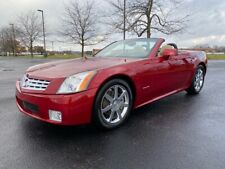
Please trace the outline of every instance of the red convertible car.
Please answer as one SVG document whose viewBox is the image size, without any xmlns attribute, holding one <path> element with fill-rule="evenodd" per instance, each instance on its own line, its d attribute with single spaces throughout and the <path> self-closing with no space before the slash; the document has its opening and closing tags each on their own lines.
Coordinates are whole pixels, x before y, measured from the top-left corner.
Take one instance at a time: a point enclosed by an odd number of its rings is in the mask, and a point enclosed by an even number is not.
<svg viewBox="0 0 225 169">
<path fill-rule="evenodd" d="M 18 107 L 20 111 L 34 118 L 50 123 L 64 125 L 72 125 L 85 124 L 93 122 L 99 126 L 107 129 L 111 129 L 119 126 L 125 122 L 132 110 L 172 94 L 186 90 L 190 94 L 198 94 L 201 90 L 203 86 L 207 68 L 207 58 L 204 52 L 178 50 L 176 44 L 164 44 L 164 39 L 149 38 L 151 39 L 133 39 L 115 42 L 107 46 L 99 52 L 93 57 L 82 59 L 76 59 L 52 62 L 35 66 L 28 69 L 23 77 L 16 84 L 16 98 Z"/>
</svg>

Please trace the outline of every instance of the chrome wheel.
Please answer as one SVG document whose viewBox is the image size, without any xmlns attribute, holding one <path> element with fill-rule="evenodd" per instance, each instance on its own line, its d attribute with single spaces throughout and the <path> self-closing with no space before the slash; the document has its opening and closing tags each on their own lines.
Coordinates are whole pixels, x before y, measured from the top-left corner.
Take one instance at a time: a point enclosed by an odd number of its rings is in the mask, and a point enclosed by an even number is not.
<svg viewBox="0 0 225 169">
<path fill-rule="evenodd" d="M 194 85 L 195 90 L 198 92 L 202 89 L 204 81 L 204 71 L 203 70 L 199 68 L 197 71 L 195 78 Z"/>
<path fill-rule="evenodd" d="M 127 89 L 121 85 L 118 84 L 111 87 L 107 90 L 106 91 L 102 98 L 101 103 L 101 114 L 105 122 L 109 123 L 110 124 L 114 124 L 118 123 L 125 118 L 127 113 L 128 113 L 129 103 L 130 103 L 129 96 Z"/>
</svg>

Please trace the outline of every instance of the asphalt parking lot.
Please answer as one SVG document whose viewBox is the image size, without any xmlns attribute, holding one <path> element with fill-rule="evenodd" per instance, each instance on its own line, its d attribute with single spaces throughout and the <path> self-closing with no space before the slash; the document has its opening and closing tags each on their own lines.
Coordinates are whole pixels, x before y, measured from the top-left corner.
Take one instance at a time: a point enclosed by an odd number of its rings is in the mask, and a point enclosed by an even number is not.
<svg viewBox="0 0 225 169">
<path fill-rule="evenodd" d="M 35 169 L 52 168 L 56 169 L 61 168 L 65 169 L 69 168 L 82 169 L 186 169 L 220 169 L 225 168 L 225 61 L 210 61 L 208 71 L 204 88 L 201 94 L 197 96 L 190 96 L 183 92 L 166 98 L 134 111 L 126 124 L 117 130 L 107 132 L 99 131 L 90 125 L 86 126 L 63 127 L 47 124 L 28 117 L 20 113 L 16 107 L 14 95 L 15 93 L 15 82 L 17 78 L 21 77 L 27 67 L 39 63 L 46 62 L 46 60 L 16 59 L 4 59 L 0 58 L 0 168 L 19 169 L 23 169 L 30 168 Z"/>
</svg>

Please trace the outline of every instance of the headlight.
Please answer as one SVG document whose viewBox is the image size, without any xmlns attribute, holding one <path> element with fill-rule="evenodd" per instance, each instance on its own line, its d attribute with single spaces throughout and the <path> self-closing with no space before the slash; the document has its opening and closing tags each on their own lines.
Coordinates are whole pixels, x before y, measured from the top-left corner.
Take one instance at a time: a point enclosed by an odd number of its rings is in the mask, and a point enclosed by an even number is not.
<svg viewBox="0 0 225 169">
<path fill-rule="evenodd" d="M 28 79 L 26 74 L 24 74 L 23 77 L 22 76 L 19 80 L 18 78 L 20 86 L 21 87 L 25 87 Z"/>
<path fill-rule="evenodd" d="M 90 82 L 96 74 L 96 71 L 87 71 L 89 72 L 84 72 L 67 77 L 62 84 L 59 89 L 57 93 L 60 94 L 66 94 L 79 92 L 83 91 L 87 89 Z"/>
</svg>

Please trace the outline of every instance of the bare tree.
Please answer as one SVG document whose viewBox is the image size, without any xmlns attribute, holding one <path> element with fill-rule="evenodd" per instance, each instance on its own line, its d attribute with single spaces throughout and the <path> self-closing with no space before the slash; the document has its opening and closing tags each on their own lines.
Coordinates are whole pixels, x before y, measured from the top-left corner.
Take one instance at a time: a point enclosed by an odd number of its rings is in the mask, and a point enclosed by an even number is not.
<svg viewBox="0 0 225 169">
<path fill-rule="evenodd" d="M 178 0 L 171 0 L 167 1 L 159 0 L 131 0 L 127 1 L 126 8 L 126 19 L 125 17 L 127 28 L 126 26 L 126 31 L 132 32 L 136 34 L 139 38 L 145 33 L 147 34 L 147 38 L 150 38 L 152 31 L 157 31 L 168 35 L 183 30 L 189 15 L 180 16 L 178 14 L 177 16 L 178 10 L 182 3 Z M 111 25 L 116 29 L 120 31 L 124 30 L 123 16 L 124 18 L 124 7 L 123 0 L 110 1 L 110 3 L 114 9 L 114 14 L 112 18 Z"/>
<path fill-rule="evenodd" d="M 76 44 L 80 44 L 81 46 L 81 52 L 83 58 L 84 56 L 84 47 L 87 46 L 94 45 L 102 41 L 103 41 L 104 37 L 103 36 L 99 36 L 99 30 L 97 29 L 96 20 L 98 19 L 94 6 L 95 8 L 93 1 L 87 1 L 82 3 L 77 1 L 71 1 L 69 5 L 65 7 L 65 16 L 63 19 L 64 23 L 64 27 L 63 34 L 64 35 L 68 37 Z"/>
<path fill-rule="evenodd" d="M 18 18 L 18 28 L 20 36 L 21 42 L 28 48 L 30 52 L 32 57 L 33 57 L 33 45 L 34 43 L 40 35 L 40 34 L 42 30 L 42 25 L 40 21 L 38 16 L 37 15 L 34 11 L 31 11 L 26 14 L 22 15 Z"/>
<path fill-rule="evenodd" d="M 0 32 L 0 47 L 1 53 L 2 51 L 5 55 L 8 51 L 8 53 L 14 53 L 16 50 L 16 45 L 18 45 L 14 42 L 16 41 L 14 38 L 13 33 L 10 27 L 5 27 L 1 29 Z"/>
</svg>

